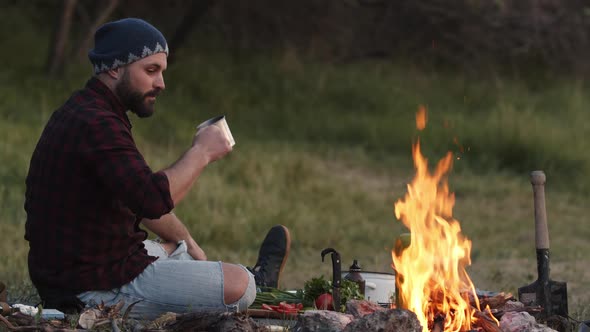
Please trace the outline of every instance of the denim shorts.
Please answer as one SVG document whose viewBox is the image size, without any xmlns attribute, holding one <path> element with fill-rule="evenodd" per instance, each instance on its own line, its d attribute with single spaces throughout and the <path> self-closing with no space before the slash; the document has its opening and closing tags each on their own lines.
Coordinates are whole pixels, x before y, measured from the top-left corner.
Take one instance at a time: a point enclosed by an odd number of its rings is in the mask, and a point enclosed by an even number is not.
<svg viewBox="0 0 590 332">
<path fill-rule="evenodd" d="M 236 303 L 226 304 L 224 300 L 223 275 L 221 262 L 194 260 L 187 252 L 187 247 L 185 241 L 180 241 L 177 248 L 172 254 L 168 255 L 164 248 L 156 241 L 147 240 L 143 242 L 150 255 L 159 257 L 156 261 L 149 265 L 142 273 L 129 283 L 119 288 L 106 291 L 87 291 L 77 295 L 79 299 L 91 307 L 101 303 L 110 306 L 123 301 L 124 305 L 120 312 L 123 313 L 129 305 L 134 304 L 129 314 L 130 318 L 152 320 L 167 312 L 183 313 L 190 312 L 227 312 L 244 311 L 254 302 L 256 295 L 256 288 L 253 275 L 244 266 L 240 265 L 249 274 L 249 282 L 246 292 Z"/>
</svg>

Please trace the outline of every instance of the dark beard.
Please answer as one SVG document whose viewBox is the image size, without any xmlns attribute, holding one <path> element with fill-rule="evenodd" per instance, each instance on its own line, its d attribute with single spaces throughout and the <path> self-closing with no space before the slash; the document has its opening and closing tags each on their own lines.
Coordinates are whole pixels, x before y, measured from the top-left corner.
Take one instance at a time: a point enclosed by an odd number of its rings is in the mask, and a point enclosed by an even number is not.
<svg viewBox="0 0 590 332">
<path fill-rule="evenodd" d="M 151 96 L 156 97 L 161 91 L 161 89 L 152 90 L 144 94 L 136 90 L 131 86 L 128 72 L 124 71 L 121 82 L 116 86 L 115 91 L 116 94 L 126 108 L 137 115 L 138 117 L 143 118 L 151 116 L 155 110 L 155 103 L 145 101 L 147 97 Z"/>
</svg>

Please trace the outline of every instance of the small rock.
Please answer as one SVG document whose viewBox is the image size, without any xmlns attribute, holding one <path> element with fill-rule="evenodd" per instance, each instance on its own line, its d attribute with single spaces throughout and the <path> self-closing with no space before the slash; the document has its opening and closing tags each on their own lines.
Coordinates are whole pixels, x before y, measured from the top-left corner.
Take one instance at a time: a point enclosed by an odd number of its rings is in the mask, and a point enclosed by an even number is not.
<svg viewBox="0 0 590 332">
<path fill-rule="evenodd" d="M 376 311 L 373 313 L 362 317 L 355 320 L 346 327 L 342 332 L 369 331 L 392 332 L 422 332 L 422 327 L 416 316 L 413 312 L 403 309 L 390 309 L 388 310 Z"/>
<path fill-rule="evenodd" d="M 534 317 L 527 312 L 506 312 L 502 317 L 500 321 L 500 326 L 503 332 L 558 332 L 548 327 L 537 323 Z"/>
<path fill-rule="evenodd" d="M 293 331 L 298 332 L 341 332 L 353 319 L 352 315 L 326 310 L 310 310 L 298 316 L 298 320 L 296 324 L 293 328 Z"/>
<path fill-rule="evenodd" d="M 349 300 L 346 304 L 346 313 L 351 314 L 355 318 L 360 318 L 369 314 L 371 314 L 377 311 L 385 311 L 386 309 L 375 303 L 370 301 L 364 300 Z"/>
<path fill-rule="evenodd" d="M 78 325 L 84 329 L 92 329 L 96 323 L 98 321 L 103 318 L 100 310 L 92 308 L 93 309 L 87 309 L 79 315 Z"/>
</svg>

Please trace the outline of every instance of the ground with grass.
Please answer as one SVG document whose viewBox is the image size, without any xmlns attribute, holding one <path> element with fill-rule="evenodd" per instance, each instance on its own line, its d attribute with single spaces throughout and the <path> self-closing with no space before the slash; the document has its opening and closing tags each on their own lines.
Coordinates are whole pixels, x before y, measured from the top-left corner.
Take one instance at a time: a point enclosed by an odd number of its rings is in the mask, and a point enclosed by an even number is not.
<svg viewBox="0 0 590 332">
<path fill-rule="evenodd" d="M 418 136 L 413 119 L 421 104 L 428 108 L 429 121 L 426 130 L 420 133 L 423 150 L 432 165 L 450 149 L 456 160 L 448 181 L 456 196 L 454 217 L 460 221 L 464 235 L 473 241 L 471 276 L 478 289 L 512 292 L 536 279 L 533 204 L 529 172 L 538 168 L 547 171 L 547 207 L 551 245 L 551 275 L 554 280 L 568 281 L 570 315 L 577 319 L 590 319 L 590 268 L 586 252 L 590 235 L 586 203 L 590 190 L 587 113 L 590 97 L 585 81 L 551 76 L 521 77 L 459 74 L 455 71 L 417 67 L 404 61 L 370 62 L 337 65 L 310 61 L 289 53 L 247 55 L 237 59 L 218 49 L 186 49 L 182 50 L 167 72 L 167 91 L 159 98 L 156 115 L 149 119 L 131 118 L 139 147 L 154 170 L 168 166 L 189 146 L 195 125 L 214 115 L 225 114 L 237 143 L 230 156 L 209 166 L 187 198 L 175 209 L 211 259 L 253 265 L 260 242 L 269 227 L 280 222 L 290 228 L 294 243 L 280 286 L 289 289 L 302 288 L 304 281 L 320 275 L 331 276 L 331 263 L 321 261 L 320 251 L 328 246 L 340 251 L 345 269 L 356 258 L 365 270 L 391 272 L 391 250 L 398 235 L 406 231 L 393 213 L 393 202 L 403 197 L 414 174 L 410 146 Z M 23 237 L 26 216 L 23 209 L 24 183 L 30 156 L 46 120 L 72 91 L 82 86 L 90 73 L 89 65 L 71 65 L 62 79 L 48 79 L 42 73 L 48 31 L 6 15 L 0 26 L 21 25 L 19 38 L 7 35 L 11 29 L 0 29 L 0 36 L 11 49 L 22 49 L 32 57 L 25 59 L 13 53 L 3 54 L 7 64 L 0 73 L 0 144 L 0 279 L 9 285 L 9 300 L 34 303 L 36 297 L 27 275 L 27 244 Z"/>
</svg>

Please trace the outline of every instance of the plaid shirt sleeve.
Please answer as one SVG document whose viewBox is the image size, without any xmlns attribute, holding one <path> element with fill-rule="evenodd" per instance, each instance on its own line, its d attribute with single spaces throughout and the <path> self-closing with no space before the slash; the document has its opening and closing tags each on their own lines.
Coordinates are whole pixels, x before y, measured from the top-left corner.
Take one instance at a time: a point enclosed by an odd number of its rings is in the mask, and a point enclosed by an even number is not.
<svg viewBox="0 0 590 332">
<path fill-rule="evenodd" d="M 96 177 L 122 202 L 139 218 L 144 218 L 156 219 L 173 210 L 174 204 L 170 195 L 168 177 L 162 172 L 153 173 L 137 148 L 131 134 L 130 128 L 114 113 L 102 112 L 100 116 L 95 118 L 89 123 L 87 140 L 83 153 L 88 164 L 96 173 Z"/>
</svg>

